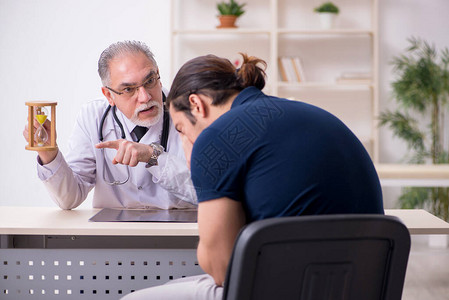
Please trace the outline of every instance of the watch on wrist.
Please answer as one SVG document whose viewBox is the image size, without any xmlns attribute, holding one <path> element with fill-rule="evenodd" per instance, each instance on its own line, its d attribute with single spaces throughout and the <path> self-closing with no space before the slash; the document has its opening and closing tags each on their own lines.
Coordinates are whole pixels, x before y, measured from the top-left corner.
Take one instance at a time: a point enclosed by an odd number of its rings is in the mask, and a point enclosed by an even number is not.
<svg viewBox="0 0 449 300">
<path fill-rule="evenodd" d="M 153 151 L 149 161 L 148 162 L 146 166 L 146 168 L 148 168 L 152 166 L 158 165 L 158 158 L 164 151 L 164 149 L 160 144 L 156 143 L 152 143 L 151 142 L 150 147 L 152 147 Z"/>
</svg>

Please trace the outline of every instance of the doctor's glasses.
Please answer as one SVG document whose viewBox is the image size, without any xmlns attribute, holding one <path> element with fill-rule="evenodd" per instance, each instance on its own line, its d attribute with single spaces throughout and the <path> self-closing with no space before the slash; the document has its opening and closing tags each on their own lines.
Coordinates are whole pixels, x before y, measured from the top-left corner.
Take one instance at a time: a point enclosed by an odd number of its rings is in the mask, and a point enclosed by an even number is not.
<svg viewBox="0 0 449 300">
<path fill-rule="evenodd" d="M 149 77 L 140 85 L 134 86 L 132 85 L 124 87 L 121 91 L 117 91 L 107 86 L 105 86 L 107 89 L 113 92 L 118 95 L 121 95 L 126 98 L 132 98 L 141 87 L 142 87 L 147 91 L 149 91 L 155 87 L 160 77 L 159 73 L 157 72 L 156 74 L 152 73 L 150 73 Z"/>
</svg>

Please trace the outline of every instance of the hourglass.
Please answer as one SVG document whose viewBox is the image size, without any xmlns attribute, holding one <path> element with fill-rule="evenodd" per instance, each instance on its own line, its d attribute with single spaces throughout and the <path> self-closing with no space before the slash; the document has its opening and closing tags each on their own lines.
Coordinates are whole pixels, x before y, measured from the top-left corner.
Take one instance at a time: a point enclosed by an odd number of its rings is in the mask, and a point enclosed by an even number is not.
<svg viewBox="0 0 449 300">
<path fill-rule="evenodd" d="M 28 102 L 24 103 L 28 106 L 28 119 L 29 137 L 28 135 L 29 144 L 25 148 L 28 150 L 44 150 L 48 151 L 57 149 L 56 142 L 56 114 L 55 107 L 57 104 L 57 102 L 39 102 Z M 44 127 L 44 123 L 49 117 L 48 111 L 46 107 L 51 106 L 51 114 L 50 121 L 51 119 L 50 134 L 50 144 L 47 143 L 49 138 L 48 134 Z M 39 125 L 35 130 L 34 123 L 35 119 Z"/>
</svg>

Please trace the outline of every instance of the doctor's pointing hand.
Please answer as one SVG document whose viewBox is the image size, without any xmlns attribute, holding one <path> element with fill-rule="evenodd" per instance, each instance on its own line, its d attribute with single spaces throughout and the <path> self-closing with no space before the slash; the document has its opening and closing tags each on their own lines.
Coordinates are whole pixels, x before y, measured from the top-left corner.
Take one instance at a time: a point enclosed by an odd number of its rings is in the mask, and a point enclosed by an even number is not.
<svg viewBox="0 0 449 300">
<path fill-rule="evenodd" d="M 112 161 L 113 164 L 119 164 L 128 165 L 134 168 L 139 162 L 143 162 L 148 163 L 154 151 L 152 147 L 148 145 L 143 144 L 122 139 L 119 140 L 111 141 L 107 141 L 96 144 L 95 147 L 99 149 L 108 148 L 117 150 L 117 154 Z"/>
</svg>

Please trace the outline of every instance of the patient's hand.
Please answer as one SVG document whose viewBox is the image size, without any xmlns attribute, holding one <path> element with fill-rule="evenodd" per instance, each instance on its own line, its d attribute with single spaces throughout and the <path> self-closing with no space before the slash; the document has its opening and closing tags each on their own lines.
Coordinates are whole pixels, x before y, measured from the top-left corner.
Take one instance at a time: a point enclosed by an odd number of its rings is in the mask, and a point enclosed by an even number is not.
<svg viewBox="0 0 449 300">
<path fill-rule="evenodd" d="M 190 165 L 191 157 L 192 152 L 193 144 L 184 134 L 180 133 L 181 141 L 182 139 L 182 144 L 184 151 L 188 168 L 190 169 Z"/>
</svg>

